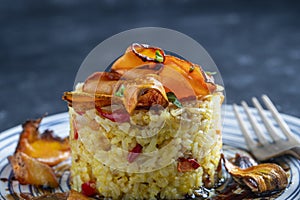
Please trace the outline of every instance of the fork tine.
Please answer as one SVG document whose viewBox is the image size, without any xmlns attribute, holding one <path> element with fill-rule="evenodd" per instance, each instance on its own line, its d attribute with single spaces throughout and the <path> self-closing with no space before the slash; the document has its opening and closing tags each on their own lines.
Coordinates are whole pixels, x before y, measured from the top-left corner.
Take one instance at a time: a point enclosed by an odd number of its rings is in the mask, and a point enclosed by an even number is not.
<svg viewBox="0 0 300 200">
<path fill-rule="evenodd" d="M 252 138 L 250 135 L 250 134 L 247 129 L 241 117 L 237 108 L 237 106 L 238 105 L 234 104 L 233 105 L 234 112 L 238 121 L 240 127 L 245 138 L 246 143 L 249 149 L 252 149 L 256 147 L 256 143 Z"/>
<path fill-rule="evenodd" d="M 262 119 L 268 132 L 273 139 L 275 141 L 282 140 L 280 136 L 276 133 L 274 126 L 272 125 L 270 121 L 267 117 L 264 111 L 264 110 L 261 105 L 257 99 L 258 98 L 253 97 L 252 100 L 253 103 L 256 108 L 257 108 L 258 112 Z"/>
<path fill-rule="evenodd" d="M 255 132 L 257 136 L 258 140 L 260 144 L 265 144 L 269 143 L 265 136 L 264 135 L 261 129 L 262 128 L 259 128 L 258 122 L 255 120 L 253 116 L 250 112 L 250 110 L 246 102 L 244 101 L 241 102 L 241 103 L 244 109 L 251 124 L 253 129 Z"/>
<path fill-rule="evenodd" d="M 288 126 L 281 116 L 276 108 L 270 99 L 267 95 L 263 94 L 262 97 L 263 100 L 266 106 L 270 111 L 272 115 L 279 125 L 282 131 L 289 140 L 297 140 L 293 134 Z"/>
</svg>

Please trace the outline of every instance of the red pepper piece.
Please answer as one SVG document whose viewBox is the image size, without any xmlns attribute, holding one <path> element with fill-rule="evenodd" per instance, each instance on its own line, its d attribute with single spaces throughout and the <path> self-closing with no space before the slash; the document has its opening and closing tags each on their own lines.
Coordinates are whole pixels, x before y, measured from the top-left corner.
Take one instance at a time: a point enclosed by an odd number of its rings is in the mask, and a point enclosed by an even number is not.
<svg viewBox="0 0 300 200">
<path fill-rule="evenodd" d="M 98 110 L 99 115 L 110 120 L 114 122 L 120 122 L 118 123 L 128 122 L 130 120 L 130 116 L 126 111 L 122 110 L 116 110 L 112 112 L 108 111 L 106 111 L 100 108 L 101 107 L 96 107 L 97 112 Z"/>
<path fill-rule="evenodd" d="M 138 144 L 129 152 L 127 159 L 129 163 L 131 163 L 139 156 L 142 151 L 142 147 L 143 148 L 140 144 L 136 143 Z"/>
<path fill-rule="evenodd" d="M 75 140 L 79 139 L 78 138 L 78 131 L 76 125 L 75 120 L 72 121 L 73 125 L 74 137 Z"/>
<path fill-rule="evenodd" d="M 96 188 L 96 186 L 95 181 L 90 181 L 83 183 L 81 186 L 82 194 L 84 194 L 84 195 L 89 197 L 95 195 L 97 193 Z"/>
<path fill-rule="evenodd" d="M 85 113 L 85 111 L 77 111 L 77 114 L 82 115 L 86 114 Z"/>
<path fill-rule="evenodd" d="M 194 170 L 200 167 L 200 165 L 195 159 L 179 158 L 177 168 L 179 172 L 186 172 Z"/>
</svg>

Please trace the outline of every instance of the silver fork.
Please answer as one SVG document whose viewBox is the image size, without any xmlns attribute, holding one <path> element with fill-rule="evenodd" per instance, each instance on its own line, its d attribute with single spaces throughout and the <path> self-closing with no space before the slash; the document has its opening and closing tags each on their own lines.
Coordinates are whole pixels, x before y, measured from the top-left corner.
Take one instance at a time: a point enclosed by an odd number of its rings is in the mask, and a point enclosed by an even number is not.
<svg viewBox="0 0 300 200">
<path fill-rule="evenodd" d="M 258 137 L 256 141 L 251 133 L 238 110 L 238 108 L 236 104 L 233 105 L 234 112 L 237 118 L 238 122 L 243 134 L 248 147 L 250 151 L 258 160 L 262 161 L 282 155 L 289 154 L 299 159 L 300 159 L 300 140 L 292 133 L 290 129 L 277 110 L 274 105 L 271 101 L 266 95 L 262 95 L 262 99 L 265 105 L 271 113 L 274 118 L 278 124 L 284 136 L 285 137 L 280 136 L 275 128 L 273 124 L 266 114 L 266 113 L 257 99 L 253 96 L 252 101 L 257 110 L 266 129 L 270 137 L 266 137 L 266 135 L 250 110 L 246 102 L 242 101 L 241 103 L 243 107 L 255 134 Z"/>
</svg>

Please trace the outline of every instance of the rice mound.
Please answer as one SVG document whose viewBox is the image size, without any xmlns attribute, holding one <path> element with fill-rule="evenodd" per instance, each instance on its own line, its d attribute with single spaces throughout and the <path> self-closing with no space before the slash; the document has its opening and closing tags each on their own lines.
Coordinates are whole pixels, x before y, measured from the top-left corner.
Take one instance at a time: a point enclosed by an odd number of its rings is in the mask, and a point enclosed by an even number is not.
<svg viewBox="0 0 300 200">
<path fill-rule="evenodd" d="M 81 185 L 91 180 L 95 182 L 97 192 L 102 196 L 114 199 L 181 199 L 191 194 L 201 186 L 213 186 L 217 179 L 217 168 L 219 163 L 222 146 L 221 123 L 220 124 L 221 112 L 222 94 L 217 92 L 197 100 L 196 104 L 186 105 L 182 108 L 178 108 L 172 104 L 163 110 L 158 111 L 146 110 L 135 110 L 131 116 L 129 122 L 119 123 L 111 121 L 98 115 L 96 109 L 91 109 L 83 113 L 77 113 L 73 108 L 69 106 L 70 124 L 70 140 L 72 155 L 71 178 L 71 188 L 81 192 Z M 181 157 L 186 158 L 190 157 L 196 160 L 201 165 L 197 169 L 183 172 L 178 171 L 178 162 Z M 127 162 L 128 154 L 138 143 L 143 147 L 143 153 L 132 162 Z M 76 88 L 80 93 L 80 87 Z"/>
</svg>

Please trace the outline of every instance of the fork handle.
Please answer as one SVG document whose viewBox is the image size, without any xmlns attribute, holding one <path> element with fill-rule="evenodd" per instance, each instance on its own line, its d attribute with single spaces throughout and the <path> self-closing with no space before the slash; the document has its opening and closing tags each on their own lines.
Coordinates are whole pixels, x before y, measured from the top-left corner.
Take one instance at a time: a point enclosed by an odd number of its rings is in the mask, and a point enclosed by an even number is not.
<svg viewBox="0 0 300 200">
<path fill-rule="evenodd" d="M 295 157 L 299 160 L 300 160 L 300 146 L 296 146 L 296 147 L 291 148 L 289 152 L 289 154 L 294 156 Z"/>
</svg>

